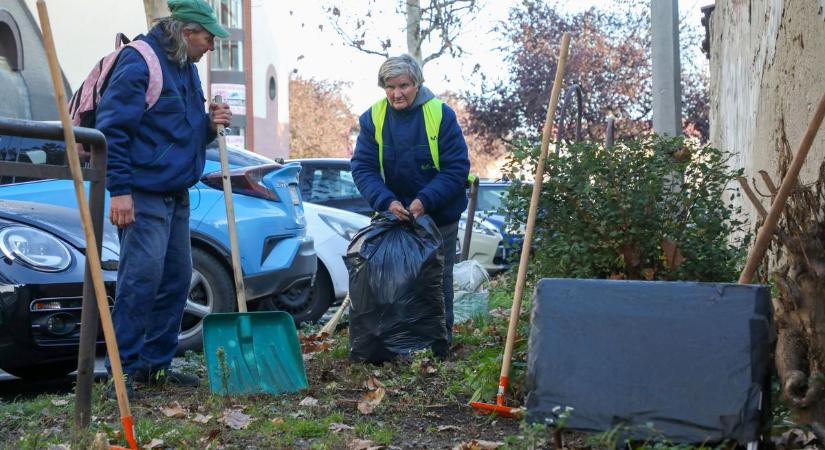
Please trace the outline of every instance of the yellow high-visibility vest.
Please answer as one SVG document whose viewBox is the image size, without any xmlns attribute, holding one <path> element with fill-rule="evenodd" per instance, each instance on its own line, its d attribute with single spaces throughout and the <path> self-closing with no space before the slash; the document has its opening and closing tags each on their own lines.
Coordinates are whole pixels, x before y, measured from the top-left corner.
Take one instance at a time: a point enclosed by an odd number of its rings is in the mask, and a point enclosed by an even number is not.
<svg viewBox="0 0 825 450">
<path fill-rule="evenodd" d="M 440 128 L 442 117 L 442 107 L 443 101 L 437 98 L 432 98 L 422 105 L 426 132 L 431 156 L 436 170 L 440 170 L 438 141 Z M 383 161 L 383 127 L 387 112 L 388 102 L 386 98 L 382 98 L 371 106 L 371 116 L 375 130 L 375 140 L 378 145 L 379 165 L 382 179 L 385 179 Z M 468 175 L 468 183 L 472 184 L 476 177 L 473 175 Z"/>
</svg>

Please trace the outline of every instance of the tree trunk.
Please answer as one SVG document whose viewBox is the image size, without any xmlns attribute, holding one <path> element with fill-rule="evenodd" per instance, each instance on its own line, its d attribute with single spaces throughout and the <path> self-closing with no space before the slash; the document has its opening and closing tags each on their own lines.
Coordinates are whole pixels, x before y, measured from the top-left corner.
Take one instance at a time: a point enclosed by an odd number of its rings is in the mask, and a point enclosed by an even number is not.
<svg viewBox="0 0 825 450">
<path fill-rule="evenodd" d="M 422 43 L 421 38 L 421 11 L 420 0 L 406 0 L 406 20 L 407 52 L 423 67 L 423 62 L 421 46 Z"/>
<path fill-rule="evenodd" d="M 155 19 L 168 16 L 170 14 L 168 9 L 166 0 L 143 0 L 145 9 L 146 19 L 147 25 L 147 29 L 151 28 Z"/>
</svg>

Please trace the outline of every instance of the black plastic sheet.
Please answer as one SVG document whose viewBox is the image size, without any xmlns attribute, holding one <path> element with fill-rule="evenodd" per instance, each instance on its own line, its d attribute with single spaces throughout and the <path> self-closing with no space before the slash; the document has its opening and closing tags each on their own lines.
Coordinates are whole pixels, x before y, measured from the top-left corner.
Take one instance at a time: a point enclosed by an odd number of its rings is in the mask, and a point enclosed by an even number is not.
<svg viewBox="0 0 825 450">
<path fill-rule="evenodd" d="M 389 212 L 381 214 L 355 236 L 349 246 L 345 260 L 349 273 L 349 289 L 351 301 L 350 326 L 350 358 L 356 362 L 380 363 L 430 347 L 437 356 L 445 356 L 448 350 L 442 284 L 444 259 L 441 253 L 441 236 L 437 226 L 429 216 L 421 216 L 414 221 L 401 221 Z"/>
<path fill-rule="evenodd" d="M 526 407 L 529 421 L 555 423 L 562 418 L 567 428 L 595 432 L 612 431 L 625 438 L 666 440 L 675 443 L 696 443 L 734 440 L 742 444 L 757 440 L 766 414 L 759 407 L 768 408 L 770 358 L 773 341 L 769 292 L 766 286 L 715 283 L 545 279 L 537 285 L 533 304 L 529 342 Z"/>
</svg>

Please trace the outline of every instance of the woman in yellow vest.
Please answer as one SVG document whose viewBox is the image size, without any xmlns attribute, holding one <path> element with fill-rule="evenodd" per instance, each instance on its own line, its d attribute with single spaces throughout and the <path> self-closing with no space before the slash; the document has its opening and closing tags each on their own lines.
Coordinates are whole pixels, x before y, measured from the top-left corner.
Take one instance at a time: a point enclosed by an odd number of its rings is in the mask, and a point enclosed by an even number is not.
<svg viewBox="0 0 825 450">
<path fill-rule="evenodd" d="M 360 132 L 352 159 L 352 172 L 354 180 L 363 197 L 377 211 L 389 210 L 401 220 L 428 214 L 439 227 L 443 239 L 444 265 L 443 285 L 447 334 L 450 341 L 452 336 L 453 312 L 452 270 L 454 261 L 459 218 L 468 205 L 465 188 L 470 166 L 467 146 L 453 110 L 422 85 L 424 80 L 420 66 L 414 58 L 407 54 L 396 57 L 390 57 L 379 67 L 378 84 L 386 95 L 360 116 Z"/>
</svg>

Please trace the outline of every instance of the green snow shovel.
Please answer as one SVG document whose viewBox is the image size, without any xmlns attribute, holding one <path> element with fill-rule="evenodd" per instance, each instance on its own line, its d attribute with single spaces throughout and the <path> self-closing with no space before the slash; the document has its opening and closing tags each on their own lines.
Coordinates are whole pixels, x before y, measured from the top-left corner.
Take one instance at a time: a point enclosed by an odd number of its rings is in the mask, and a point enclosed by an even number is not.
<svg viewBox="0 0 825 450">
<path fill-rule="evenodd" d="M 238 307 L 238 313 L 218 313 L 206 315 L 203 322 L 203 345 L 211 392 L 220 395 L 276 394 L 296 391 L 307 387 L 307 380 L 297 332 L 293 319 L 288 313 L 280 311 L 247 313 L 245 290 L 238 247 L 224 130 L 223 125 L 218 125 L 217 129 L 224 194 Z M 215 103 L 222 103 L 220 96 L 216 96 Z"/>
</svg>

